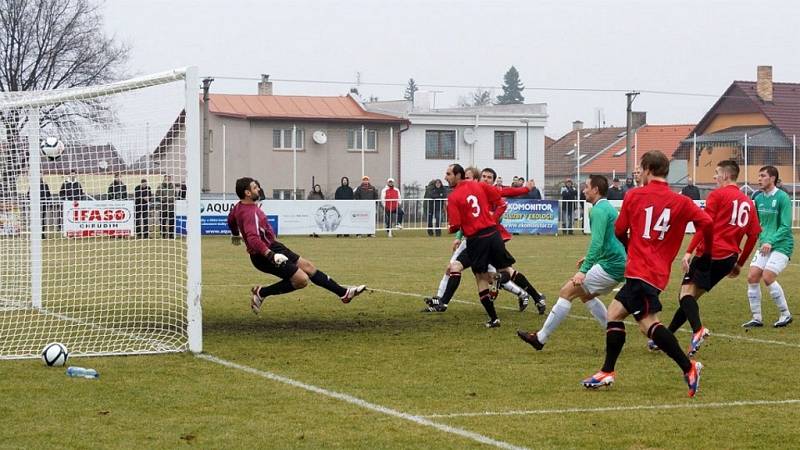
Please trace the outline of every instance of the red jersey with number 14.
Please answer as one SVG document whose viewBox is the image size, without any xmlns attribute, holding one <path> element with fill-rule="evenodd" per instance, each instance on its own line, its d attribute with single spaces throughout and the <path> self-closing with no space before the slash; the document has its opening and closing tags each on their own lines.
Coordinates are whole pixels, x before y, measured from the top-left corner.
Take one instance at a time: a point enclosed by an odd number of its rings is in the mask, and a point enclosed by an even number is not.
<svg viewBox="0 0 800 450">
<path fill-rule="evenodd" d="M 469 238 L 475 236 L 478 231 L 496 226 L 496 221 L 491 211 L 491 206 L 502 200 L 498 189 L 484 183 L 475 181 L 461 181 L 448 196 L 447 208 L 450 234 L 461 229 L 465 237 Z"/>
<path fill-rule="evenodd" d="M 705 210 L 713 222 L 713 242 L 711 251 L 712 259 L 723 259 L 739 253 L 738 265 L 742 266 L 749 257 L 758 239 L 761 228 L 755 206 L 752 201 L 735 185 L 728 185 L 711 192 L 707 198 Z M 695 235 L 687 249 L 687 253 L 691 253 L 696 249 L 698 255 L 706 252 L 705 248 L 699 235 Z M 744 249 L 740 250 L 742 239 L 746 234 L 748 238 Z"/>
<path fill-rule="evenodd" d="M 647 185 L 627 192 L 615 226 L 615 233 L 620 241 L 627 246 L 628 259 L 625 270 L 625 278 L 641 279 L 662 291 L 666 288 L 674 259 L 680 249 L 685 233 L 686 224 L 693 221 L 698 233 L 702 234 L 709 249 L 712 241 L 712 219 L 688 197 L 672 192 L 664 181 L 650 181 Z"/>
</svg>

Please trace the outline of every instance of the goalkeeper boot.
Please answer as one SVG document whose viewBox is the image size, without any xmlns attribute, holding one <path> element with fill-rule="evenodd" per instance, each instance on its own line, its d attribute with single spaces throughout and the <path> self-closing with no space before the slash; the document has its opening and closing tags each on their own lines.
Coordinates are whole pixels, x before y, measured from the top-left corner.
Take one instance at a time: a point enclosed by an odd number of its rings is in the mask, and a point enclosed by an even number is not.
<svg viewBox="0 0 800 450">
<path fill-rule="evenodd" d="M 351 286 L 347 288 L 346 294 L 339 299 L 343 302 L 341 303 L 347 304 L 351 302 L 353 298 L 363 293 L 366 289 L 366 285 L 359 285 L 357 286 Z"/>
<path fill-rule="evenodd" d="M 530 295 L 525 292 L 522 292 L 518 297 L 518 301 L 519 311 L 521 312 L 525 310 L 528 306 L 529 305 Z"/>
<path fill-rule="evenodd" d="M 522 330 L 517 330 L 517 334 L 520 339 L 529 344 L 537 351 L 541 351 L 544 347 L 544 343 L 539 340 L 536 332 L 529 332 Z"/>
<path fill-rule="evenodd" d="M 583 386 L 588 389 L 596 389 L 605 386 L 611 386 L 615 381 L 615 372 L 606 372 L 600 371 L 592 376 L 583 380 L 582 383 Z"/>
<path fill-rule="evenodd" d="M 258 294 L 262 286 L 254 286 L 251 290 L 252 295 L 251 300 L 250 306 L 253 313 L 257 315 L 260 313 L 260 309 L 264 300 L 265 299 Z"/>
</svg>

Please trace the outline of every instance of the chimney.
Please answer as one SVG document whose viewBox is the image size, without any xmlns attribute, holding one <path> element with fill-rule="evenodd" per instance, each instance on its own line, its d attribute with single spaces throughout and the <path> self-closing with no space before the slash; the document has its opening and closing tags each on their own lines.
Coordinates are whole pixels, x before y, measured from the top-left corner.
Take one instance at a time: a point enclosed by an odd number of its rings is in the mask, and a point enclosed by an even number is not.
<svg viewBox="0 0 800 450">
<path fill-rule="evenodd" d="M 258 95 L 273 95 L 273 83 L 269 81 L 269 74 L 261 74 L 261 80 L 258 84 Z"/>
<path fill-rule="evenodd" d="M 573 131 L 575 131 L 583 129 L 583 125 L 584 125 L 583 121 L 577 120 L 573 122 Z"/>
<path fill-rule="evenodd" d="M 773 100 L 772 66 L 757 66 L 757 94 L 760 99 L 765 102 L 772 102 Z"/>
<path fill-rule="evenodd" d="M 644 111 L 631 111 L 631 128 L 636 129 L 641 127 L 647 124 L 646 117 L 647 113 Z"/>
</svg>

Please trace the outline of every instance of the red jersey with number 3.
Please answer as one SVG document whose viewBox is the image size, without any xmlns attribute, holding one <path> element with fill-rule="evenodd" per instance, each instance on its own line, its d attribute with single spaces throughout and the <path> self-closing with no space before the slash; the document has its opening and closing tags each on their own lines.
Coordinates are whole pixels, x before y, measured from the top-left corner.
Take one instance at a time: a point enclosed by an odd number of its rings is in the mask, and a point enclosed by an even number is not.
<svg viewBox="0 0 800 450">
<path fill-rule="evenodd" d="M 739 255 L 738 265 L 744 265 L 757 241 L 761 228 L 754 204 L 736 185 L 730 185 L 711 191 L 706 202 L 705 211 L 711 217 L 713 224 L 713 230 L 712 259 L 725 259 L 735 254 Z M 695 250 L 698 255 L 706 253 L 705 247 L 700 236 L 696 234 L 687 249 L 688 254 Z M 744 249 L 740 250 L 742 239 L 747 234 L 748 239 Z"/>
<path fill-rule="evenodd" d="M 475 236 L 477 232 L 483 229 L 495 227 L 496 221 L 492 213 L 491 206 L 502 200 L 498 189 L 484 183 L 475 181 L 461 181 L 448 196 L 447 208 L 450 234 L 461 229 L 467 239 Z"/>
<path fill-rule="evenodd" d="M 647 185 L 627 191 L 615 227 L 615 234 L 627 247 L 628 258 L 625 271 L 625 278 L 641 279 L 662 291 L 666 288 L 673 263 L 683 241 L 686 225 L 690 222 L 694 222 L 697 232 L 703 235 L 710 248 L 712 240 L 712 219 L 688 197 L 672 192 L 665 182 L 651 181 Z"/>
</svg>

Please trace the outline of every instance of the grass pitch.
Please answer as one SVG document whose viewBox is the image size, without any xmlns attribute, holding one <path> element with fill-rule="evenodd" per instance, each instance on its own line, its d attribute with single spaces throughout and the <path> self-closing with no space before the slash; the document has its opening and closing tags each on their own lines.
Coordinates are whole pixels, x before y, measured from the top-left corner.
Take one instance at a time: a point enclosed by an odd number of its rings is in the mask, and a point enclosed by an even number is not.
<svg viewBox="0 0 800 450">
<path fill-rule="evenodd" d="M 283 377 L 490 438 L 500 445 L 540 448 L 787 448 L 800 440 L 800 389 L 792 381 L 800 366 L 800 322 L 778 330 L 768 327 L 746 332 L 739 325 L 749 318 L 745 279 L 727 279 L 699 302 L 705 325 L 713 331 L 697 357 L 706 365 L 697 399 L 688 399 L 680 371 L 665 355 L 649 353 L 634 324 L 629 324 L 627 342 L 617 367 L 617 384 L 607 390 L 585 391 L 578 382 L 602 366 L 605 334 L 579 303 L 540 353 L 517 339 L 516 328 L 537 329 L 545 318 L 530 310 L 519 314 L 514 297 L 502 292 L 497 304 L 503 327 L 487 330 L 471 276 L 467 276 L 446 314 L 421 314 L 421 296 L 433 293 L 449 256 L 450 238 L 432 238 L 413 232 L 400 232 L 392 239 L 287 238 L 282 241 L 343 284 L 365 283 L 376 289 L 343 306 L 333 294 L 315 286 L 266 301 L 259 318 L 249 313 L 249 286 L 275 281 L 253 269 L 242 247 L 232 247 L 226 238 L 206 238 L 203 242 L 204 349 L 207 354 L 258 371 Z M 60 369 L 45 368 L 38 359 L 0 362 L 0 417 L 0 448 L 492 448 L 471 438 L 425 426 L 187 354 L 161 356 L 76 358 L 69 363 L 98 369 L 100 380 L 69 379 Z M 552 304 L 562 283 L 575 272 L 575 261 L 586 252 L 588 236 L 514 237 L 509 246 L 520 268 Z M 800 268 L 793 262 L 779 279 L 796 314 L 800 311 Z M 669 289 L 662 295 L 662 321 L 668 324 L 675 307 L 680 273 L 676 260 Z M 778 317 L 766 289 L 763 294 L 765 323 Z M 677 333 L 683 346 L 688 343 L 689 332 Z"/>
</svg>

